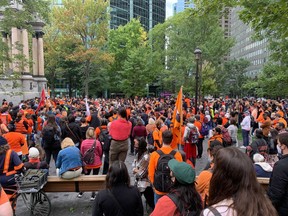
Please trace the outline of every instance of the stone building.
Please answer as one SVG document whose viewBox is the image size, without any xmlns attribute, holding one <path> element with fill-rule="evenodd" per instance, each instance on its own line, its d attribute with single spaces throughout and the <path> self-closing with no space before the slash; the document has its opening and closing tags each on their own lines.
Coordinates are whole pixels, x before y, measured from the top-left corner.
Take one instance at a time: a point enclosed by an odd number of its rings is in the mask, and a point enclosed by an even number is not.
<svg viewBox="0 0 288 216">
<path fill-rule="evenodd" d="M 44 22 L 35 16 L 30 22 L 34 31 L 30 34 L 27 29 L 12 27 L 10 31 L 6 32 L 2 30 L 0 25 L 0 30 L 2 34 L 2 41 L 8 48 L 7 57 L 12 61 L 2 61 L 2 65 L 0 75 L 0 100 L 1 102 L 4 98 L 16 104 L 22 100 L 31 99 L 29 98 L 39 97 L 43 87 L 47 91 L 47 81 L 45 77 L 44 68 L 43 36 L 44 35 L 43 30 Z M 23 9 L 23 3 L 15 0 L 11 0 L 9 8 L 19 11 Z M 3 13 L 6 8 L 2 7 L 0 10 L 0 20 L 4 18 Z M 32 43 L 29 43 L 29 37 L 31 41 L 32 36 Z"/>
</svg>

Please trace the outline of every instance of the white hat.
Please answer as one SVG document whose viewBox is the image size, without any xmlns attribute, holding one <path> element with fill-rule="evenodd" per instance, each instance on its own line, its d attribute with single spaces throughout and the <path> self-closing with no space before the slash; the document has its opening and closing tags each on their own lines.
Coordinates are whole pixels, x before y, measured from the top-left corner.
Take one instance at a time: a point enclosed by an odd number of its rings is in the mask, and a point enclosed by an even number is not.
<svg viewBox="0 0 288 216">
<path fill-rule="evenodd" d="M 33 147 L 32 146 L 29 150 L 29 157 L 32 158 L 38 158 L 39 156 L 39 152 L 37 148 Z"/>
<path fill-rule="evenodd" d="M 265 160 L 264 156 L 260 155 L 262 154 L 257 153 L 253 155 L 253 161 L 256 163 L 260 162 L 264 162 Z"/>
</svg>

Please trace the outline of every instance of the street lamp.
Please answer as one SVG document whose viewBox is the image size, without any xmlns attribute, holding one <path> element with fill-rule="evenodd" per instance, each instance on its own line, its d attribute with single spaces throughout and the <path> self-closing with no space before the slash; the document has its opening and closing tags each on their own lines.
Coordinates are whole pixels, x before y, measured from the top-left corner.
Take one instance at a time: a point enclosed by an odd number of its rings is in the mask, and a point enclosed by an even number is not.
<svg viewBox="0 0 288 216">
<path fill-rule="evenodd" d="M 196 64 L 196 74 L 195 78 L 196 82 L 195 87 L 195 114 L 197 114 L 198 106 L 197 107 L 198 103 L 198 90 L 199 74 L 199 61 L 201 58 L 202 51 L 198 48 L 196 48 L 194 52 L 195 56 Z"/>
<path fill-rule="evenodd" d="M 147 92 L 147 99 L 149 96 L 149 84 L 147 82 L 146 86 Z"/>
</svg>

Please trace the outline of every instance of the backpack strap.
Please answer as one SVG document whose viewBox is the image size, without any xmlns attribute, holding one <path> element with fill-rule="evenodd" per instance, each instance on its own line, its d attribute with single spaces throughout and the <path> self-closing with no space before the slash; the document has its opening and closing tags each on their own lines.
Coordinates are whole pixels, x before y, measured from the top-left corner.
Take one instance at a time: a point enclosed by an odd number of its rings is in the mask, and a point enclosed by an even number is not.
<svg viewBox="0 0 288 216">
<path fill-rule="evenodd" d="M 160 157 L 164 154 L 162 150 L 160 150 L 160 149 L 156 151 L 160 156 Z"/>
<path fill-rule="evenodd" d="M 178 196 L 174 193 L 170 193 L 166 195 L 173 201 L 176 206 L 179 213 L 182 214 L 184 206 L 183 205 L 180 201 Z"/>
<path fill-rule="evenodd" d="M 209 209 L 207 210 L 210 210 L 214 215 L 215 216 L 221 216 L 221 215 L 217 209 L 211 206 L 207 208 Z"/>
<path fill-rule="evenodd" d="M 173 150 L 168 154 L 170 154 L 174 157 L 176 153 L 176 152 L 177 151 Z"/>
</svg>

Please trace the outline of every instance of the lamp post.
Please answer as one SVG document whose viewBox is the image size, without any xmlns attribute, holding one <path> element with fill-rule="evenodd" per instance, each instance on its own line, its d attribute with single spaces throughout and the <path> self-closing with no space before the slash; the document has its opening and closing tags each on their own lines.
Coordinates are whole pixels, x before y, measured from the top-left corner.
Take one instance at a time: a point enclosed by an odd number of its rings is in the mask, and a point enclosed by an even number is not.
<svg viewBox="0 0 288 216">
<path fill-rule="evenodd" d="M 195 82 L 196 80 L 195 87 L 195 114 L 197 114 L 198 108 L 198 90 L 199 74 L 199 62 L 201 58 L 202 51 L 198 48 L 196 48 L 194 52 L 195 56 L 196 64 L 196 71 Z"/>
<path fill-rule="evenodd" d="M 147 92 L 147 99 L 149 96 L 149 84 L 147 82 L 146 86 Z"/>
</svg>

